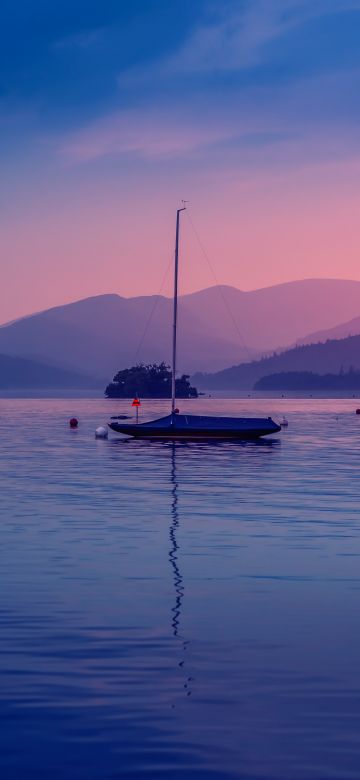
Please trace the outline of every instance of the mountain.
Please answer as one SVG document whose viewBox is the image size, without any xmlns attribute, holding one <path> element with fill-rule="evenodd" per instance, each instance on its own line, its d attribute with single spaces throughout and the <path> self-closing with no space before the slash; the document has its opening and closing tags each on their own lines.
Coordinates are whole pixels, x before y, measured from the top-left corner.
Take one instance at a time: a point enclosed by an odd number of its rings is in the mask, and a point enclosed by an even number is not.
<svg viewBox="0 0 360 780">
<path fill-rule="evenodd" d="M 178 366 L 179 372 L 218 371 L 230 365 L 252 360 L 282 344 L 286 346 L 292 344 L 309 332 L 332 327 L 360 313 L 360 281 L 315 279 L 288 283 L 250 292 L 243 292 L 231 287 L 214 287 L 179 297 Z M 147 363 L 171 360 L 171 341 L 172 300 L 162 296 L 145 296 L 130 298 L 110 294 L 85 299 L 77 302 L 53 308 L 0 327 L 0 353 L 24 357 L 82 373 L 111 379 L 115 372 L 141 361 Z"/>
<path fill-rule="evenodd" d="M 360 317 L 358 317 L 329 329 L 321 330 L 311 334 L 302 339 L 298 340 L 296 344 L 307 344 L 328 341 L 326 340 L 341 339 L 348 337 L 346 336 L 359 335 L 360 333 Z"/>
<path fill-rule="evenodd" d="M 235 366 L 213 374 L 196 374 L 192 377 L 192 381 L 198 388 L 207 389 L 252 389 L 255 383 L 262 378 L 271 375 L 286 372 L 314 372 L 318 374 L 336 373 L 352 370 L 360 370 L 360 336 L 353 336 L 340 340 L 334 340 L 316 344 L 299 346 L 269 357 Z"/>
<path fill-rule="evenodd" d="M 181 297 L 182 303 L 194 312 L 199 322 L 208 327 L 211 316 L 216 324 L 216 333 L 218 337 L 245 344 L 261 352 L 272 350 L 282 345 L 289 346 L 313 332 L 333 327 L 349 319 L 360 315 L 360 282 L 334 279 L 304 279 L 244 293 L 232 287 L 214 287 Z"/>
<path fill-rule="evenodd" d="M 99 380 L 52 366 L 47 365 L 36 361 L 0 354 L 0 389 L 51 389 L 94 389 L 99 388 Z"/>
<path fill-rule="evenodd" d="M 172 301 L 162 296 L 152 296 L 127 299 L 116 295 L 105 295 L 86 299 L 27 317 L 0 328 L 0 352 L 27 357 L 47 362 L 70 369 L 88 373 L 110 379 L 116 371 L 142 361 L 146 363 L 170 360 L 172 331 Z M 207 329 L 199 322 L 191 307 L 185 307 L 179 302 L 178 366 L 180 371 L 193 370 L 198 367 L 213 370 L 223 367 L 236 360 L 248 358 L 248 352 L 243 348 L 216 335 L 216 324 L 210 321 Z M 250 351 L 252 357 L 257 354 L 254 350 Z"/>
</svg>

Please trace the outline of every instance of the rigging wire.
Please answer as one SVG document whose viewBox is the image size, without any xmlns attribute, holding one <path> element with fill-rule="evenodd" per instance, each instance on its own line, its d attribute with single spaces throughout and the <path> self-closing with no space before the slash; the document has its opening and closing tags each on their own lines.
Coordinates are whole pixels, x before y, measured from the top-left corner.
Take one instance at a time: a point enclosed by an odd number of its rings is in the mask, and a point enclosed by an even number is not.
<svg viewBox="0 0 360 780">
<path fill-rule="evenodd" d="M 155 300 L 147 320 L 141 337 L 138 344 L 134 357 L 134 363 L 135 363 L 142 347 L 147 334 L 151 323 L 159 302 L 159 298 L 163 290 L 170 268 L 172 261 L 172 257 L 169 261 L 163 276 L 161 284 L 158 292 L 155 297 Z"/>
<path fill-rule="evenodd" d="M 236 331 L 240 341 L 250 361 L 253 359 L 248 347 L 230 306 L 225 296 L 207 252 L 190 215 L 188 207 L 185 212 L 199 246 L 205 258 L 211 273 L 215 281 L 217 288 L 219 294 L 230 319 Z M 134 356 L 134 362 L 136 362 L 149 330 L 154 315 L 159 303 L 159 298 L 162 292 L 169 273 L 170 267 L 174 259 L 171 257 L 168 263 L 163 276 L 160 287 L 146 322 L 136 350 Z"/>
<path fill-rule="evenodd" d="M 200 248 L 206 260 L 217 287 L 219 293 L 222 299 L 224 305 L 233 324 L 244 349 L 250 361 L 254 360 L 248 348 L 242 333 L 232 311 L 228 301 L 227 301 L 212 264 L 191 217 L 188 209 L 186 209 L 186 214 Z"/>
</svg>

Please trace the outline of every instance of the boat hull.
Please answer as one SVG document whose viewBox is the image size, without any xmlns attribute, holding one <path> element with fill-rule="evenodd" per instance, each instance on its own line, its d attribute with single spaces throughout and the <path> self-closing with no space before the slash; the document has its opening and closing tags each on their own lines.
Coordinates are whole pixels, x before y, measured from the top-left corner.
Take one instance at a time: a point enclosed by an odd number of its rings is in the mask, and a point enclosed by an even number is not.
<svg viewBox="0 0 360 780">
<path fill-rule="evenodd" d="M 270 418 L 209 418 L 180 415 L 171 422 L 171 416 L 151 423 L 133 424 L 123 424 L 119 422 L 110 422 L 109 427 L 115 432 L 135 438 L 143 439 L 180 440 L 253 440 L 265 436 L 281 432 L 281 427 Z"/>
<path fill-rule="evenodd" d="M 183 440 L 190 441 L 199 440 L 252 440 L 256 439 L 279 432 L 282 428 L 276 428 L 272 431 L 253 431 L 230 433 L 227 431 L 220 431 L 216 432 L 212 431 L 208 433 L 204 432 L 199 433 L 190 431 L 186 433 L 176 431 L 163 432 L 161 433 L 153 431 L 136 431 L 133 429 L 121 429 L 114 425 L 108 426 L 114 431 L 131 437 L 140 439 L 175 440 Z"/>
</svg>

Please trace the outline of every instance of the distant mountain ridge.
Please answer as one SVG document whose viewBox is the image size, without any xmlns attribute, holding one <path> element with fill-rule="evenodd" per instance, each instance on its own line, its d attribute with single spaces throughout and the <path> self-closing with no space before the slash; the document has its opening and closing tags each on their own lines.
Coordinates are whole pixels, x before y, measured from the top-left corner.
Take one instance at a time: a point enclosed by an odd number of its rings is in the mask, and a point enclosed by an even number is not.
<svg viewBox="0 0 360 780">
<path fill-rule="evenodd" d="M 264 377 L 291 372 L 313 372 L 319 374 L 337 374 L 342 371 L 360 370 L 360 335 L 340 340 L 335 340 L 309 345 L 298 346 L 286 351 L 259 360 L 241 364 L 213 374 L 205 374 L 197 373 L 192 376 L 192 381 L 199 389 L 233 389 L 252 389 L 257 382 Z"/>
<path fill-rule="evenodd" d="M 302 339 L 298 340 L 297 344 L 299 345 L 322 342 L 329 340 L 346 338 L 346 337 L 360 334 L 360 316 L 328 329 L 318 331 L 309 335 Z"/>
<path fill-rule="evenodd" d="M 350 318 L 360 316 L 360 281 L 334 279 L 303 279 L 246 292 L 227 286 L 214 287 L 183 296 L 181 300 L 188 306 L 195 308 L 197 318 L 204 323 L 208 323 L 209 316 L 216 317 L 217 335 L 226 338 L 232 337 L 261 352 L 272 350 L 283 345 L 287 348 L 311 333 L 331 328 L 344 322 Z"/>
<path fill-rule="evenodd" d="M 343 280 L 316 279 L 296 281 L 248 292 L 225 286 L 210 288 L 179 297 L 178 368 L 180 373 L 216 372 L 229 366 L 251 361 L 281 345 L 292 345 L 308 333 L 336 326 L 350 317 L 358 317 L 360 313 L 360 282 Z M 171 342 L 172 300 L 163 296 L 145 296 L 126 298 L 113 294 L 89 298 L 54 308 L 26 317 L 0 328 L 0 353 L 26 358 L 109 381 L 116 371 L 139 362 L 149 363 L 165 361 L 171 362 Z"/>
<path fill-rule="evenodd" d="M 100 381 L 93 378 L 35 361 L 27 359 L 0 354 L 0 389 L 70 389 L 100 389 L 101 385 Z"/>
<path fill-rule="evenodd" d="M 139 362 L 160 362 L 165 359 L 170 360 L 172 329 L 172 301 L 162 296 L 153 296 L 129 299 L 110 294 L 86 299 L 42 312 L 17 321 L 0 329 L 0 352 L 48 362 L 72 370 L 76 370 L 111 379 L 117 369 Z M 227 365 L 237 357 L 243 358 L 257 354 L 255 350 L 247 350 L 243 347 L 218 337 L 209 323 L 209 334 L 191 310 L 187 310 L 180 302 L 179 309 L 178 365 L 180 370 L 189 363 L 191 371 L 199 365 L 216 368 Z"/>
</svg>

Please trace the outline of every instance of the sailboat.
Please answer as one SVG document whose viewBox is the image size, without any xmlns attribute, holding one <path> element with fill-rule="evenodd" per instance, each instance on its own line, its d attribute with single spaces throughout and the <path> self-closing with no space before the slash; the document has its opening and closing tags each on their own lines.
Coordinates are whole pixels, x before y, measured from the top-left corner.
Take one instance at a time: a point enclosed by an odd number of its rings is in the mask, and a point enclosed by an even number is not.
<svg viewBox="0 0 360 780">
<path fill-rule="evenodd" d="M 187 440 L 241 439 L 245 440 L 254 439 L 279 432 L 282 428 L 274 422 L 271 417 L 265 418 L 248 418 L 203 416 L 190 414 L 180 414 L 176 408 L 176 369 L 177 345 L 178 284 L 179 249 L 180 227 L 180 214 L 187 208 L 184 204 L 176 213 L 175 259 L 174 268 L 173 326 L 172 355 L 172 386 L 171 411 L 169 415 L 149 422 L 129 424 L 123 424 L 117 421 L 111 421 L 108 426 L 115 432 L 142 439 Z"/>
</svg>

